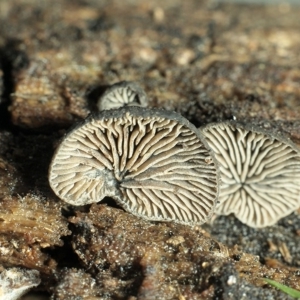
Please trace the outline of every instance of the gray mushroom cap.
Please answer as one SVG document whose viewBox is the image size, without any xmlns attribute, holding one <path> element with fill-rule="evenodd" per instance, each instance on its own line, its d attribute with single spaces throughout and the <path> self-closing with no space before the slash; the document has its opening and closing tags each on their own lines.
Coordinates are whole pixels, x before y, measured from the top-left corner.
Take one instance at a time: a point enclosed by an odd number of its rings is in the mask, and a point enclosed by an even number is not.
<svg viewBox="0 0 300 300">
<path fill-rule="evenodd" d="M 263 227 L 272 225 L 282 218 L 294 211 L 300 206 L 300 153 L 296 146 L 290 141 L 281 137 L 272 135 L 260 129 L 232 122 L 221 122 L 201 127 L 200 130 L 206 138 L 209 145 L 215 153 L 220 168 L 221 182 L 222 182 L 219 197 L 219 203 L 216 207 L 216 214 L 225 215 L 232 213 L 242 222 L 252 227 Z"/>
<path fill-rule="evenodd" d="M 63 200 L 73 205 L 83 205 L 101 201 L 105 196 L 109 196 L 116 200 L 124 209 L 131 213 L 149 220 L 164 221 L 173 221 L 184 224 L 200 224 L 206 221 L 213 213 L 218 195 L 219 175 L 216 165 L 216 161 L 199 131 L 185 119 L 177 113 L 154 109 L 135 107 L 104 111 L 96 115 L 92 115 L 66 135 L 54 155 L 49 170 L 49 183 L 56 195 Z"/>
<path fill-rule="evenodd" d="M 118 108 L 126 106 L 137 106 L 146 107 L 148 104 L 148 98 L 145 92 L 137 83 L 129 81 L 124 81 L 111 85 L 99 99 L 97 105 L 99 111 Z"/>
</svg>

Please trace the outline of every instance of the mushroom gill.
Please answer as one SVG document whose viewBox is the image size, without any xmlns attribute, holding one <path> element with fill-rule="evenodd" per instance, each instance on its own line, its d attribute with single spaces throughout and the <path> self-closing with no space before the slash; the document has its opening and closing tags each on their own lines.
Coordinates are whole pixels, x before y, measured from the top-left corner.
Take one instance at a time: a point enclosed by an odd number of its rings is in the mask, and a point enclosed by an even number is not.
<svg viewBox="0 0 300 300">
<path fill-rule="evenodd" d="M 299 207 L 300 203 L 300 155 L 299 151 L 293 143 L 282 138 L 274 136 L 257 129 L 232 122 L 223 122 L 206 125 L 200 129 L 215 154 L 220 167 L 221 183 L 219 198 L 219 203 L 216 207 L 216 214 L 226 215 L 233 213 L 242 222 L 252 227 L 263 227 L 272 225 L 285 216 L 289 214 Z"/>
<path fill-rule="evenodd" d="M 144 91 L 137 83 L 129 81 L 123 81 L 115 84 L 109 87 L 99 99 L 97 104 L 99 111 L 110 109 L 113 109 L 125 106 L 137 106 L 146 107 L 148 103 L 148 97 Z"/>
<path fill-rule="evenodd" d="M 136 215 L 150 220 L 163 221 L 173 221 L 184 224 L 200 224 L 206 221 L 213 213 L 218 193 L 219 176 L 214 157 L 199 131 L 185 119 L 177 113 L 154 109 L 134 107 L 103 111 L 97 115 L 92 115 L 67 134 L 55 153 L 49 169 L 49 182 L 54 192 L 63 200 L 73 205 L 83 205 L 100 201 L 106 196 L 112 197 L 126 210 Z"/>
</svg>

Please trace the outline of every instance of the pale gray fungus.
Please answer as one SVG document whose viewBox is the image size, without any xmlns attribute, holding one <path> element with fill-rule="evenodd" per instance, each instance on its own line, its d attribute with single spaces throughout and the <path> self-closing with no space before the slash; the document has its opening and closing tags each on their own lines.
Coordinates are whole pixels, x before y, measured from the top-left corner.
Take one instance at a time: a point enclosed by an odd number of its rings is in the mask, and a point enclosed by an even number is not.
<svg viewBox="0 0 300 300">
<path fill-rule="evenodd" d="M 100 98 L 97 104 L 99 111 L 118 108 L 128 106 L 137 106 L 146 107 L 148 103 L 148 97 L 144 91 L 137 83 L 128 81 L 123 81 L 118 83 L 114 84 L 108 88 Z"/>
<path fill-rule="evenodd" d="M 216 214 L 225 215 L 232 213 L 242 222 L 252 227 L 263 227 L 272 225 L 282 218 L 297 209 L 300 205 L 300 153 L 296 146 L 288 140 L 278 137 L 273 136 L 259 129 L 255 129 L 252 127 L 243 126 L 234 122 L 226 122 L 222 123 L 210 124 L 199 129 L 206 138 L 209 145 L 215 153 L 220 169 L 221 181 L 221 185 L 219 197 L 219 203 L 216 207 Z"/>
<path fill-rule="evenodd" d="M 54 155 L 49 171 L 49 181 L 53 190 L 59 198 L 73 205 L 83 205 L 101 201 L 105 196 L 109 196 L 116 200 L 124 209 L 133 214 L 149 220 L 164 221 L 172 221 L 184 224 L 201 224 L 211 217 L 218 196 L 219 174 L 216 165 L 216 161 L 199 131 L 185 119 L 177 113 L 154 109 L 134 107 L 103 111 L 97 115 L 91 116 L 66 135 Z"/>
<path fill-rule="evenodd" d="M 0 273 L 0 300 L 17 300 L 32 288 L 38 286 L 41 282 L 38 270 L 30 270 L 19 268 L 12 268 L 4 270 Z"/>
</svg>

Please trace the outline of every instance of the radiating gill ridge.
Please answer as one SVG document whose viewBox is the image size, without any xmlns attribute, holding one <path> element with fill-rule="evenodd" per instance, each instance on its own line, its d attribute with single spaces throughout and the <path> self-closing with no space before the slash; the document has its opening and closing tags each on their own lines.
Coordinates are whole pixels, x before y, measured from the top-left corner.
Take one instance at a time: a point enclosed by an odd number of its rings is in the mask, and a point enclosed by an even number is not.
<svg viewBox="0 0 300 300">
<path fill-rule="evenodd" d="M 128 106 L 139 106 L 143 107 L 147 106 L 148 102 L 148 97 L 144 91 L 137 83 L 129 81 L 123 81 L 112 85 L 105 92 L 99 99 L 97 104 L 99 111 L 118 108 Z"/>
<path fill-rule="evenodd" d="M 300 206 L 300 157 L 299 150 L 290 141 L 279 138 L 258 130 L 249 129 L 239 124 L 232 122 L 225 122 L 204 126 L 201 130 L 215 154 L 220 167 L 221 183 L 222 181 L 219 197 L 219 203 L 216 207 L 216 213 L 223 215 L 234 213 L 239 220 L 248 225 L 254 227 L 262 227 L 271 225 L 275 223 L 281 218 L 289 214 Z"/>
<path fill-rule="evenodd" d="M 106 196 L 110 196 L 117 200 L 126 210 L 136 215 L 152 220 L 173 221 L 186 224 L 200 224 L 206 221 L 211 215 L 214 209 L 218 193 L 219 176 L 216 166 L 215 159 L 201 135 L 190 123 L 178 114 L 159 110 L 135 107 L 105 111 L 96 116 L 92 116 L 69 133 L 64 139 L 54 155 L 49 172 L 49 182 L 55 193 L 63 200 L 74 205 L 81 205 L 100 201 Z"/>
</svg>

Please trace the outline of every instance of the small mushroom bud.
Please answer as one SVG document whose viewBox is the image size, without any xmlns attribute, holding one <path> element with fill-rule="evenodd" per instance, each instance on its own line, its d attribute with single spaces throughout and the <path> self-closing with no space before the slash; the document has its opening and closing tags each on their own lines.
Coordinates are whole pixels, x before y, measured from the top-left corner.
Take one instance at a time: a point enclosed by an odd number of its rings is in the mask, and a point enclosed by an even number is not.
<svg viewBox="0 0 300 300">
<path fill-rule="evenodd" d="M 144 91 L 137 83 L 128 81 L 124 81 L 117 83 L 108 88 L 100 98 L 97 104 L 99 111 L 116 108 L 128 106 L 139 106 L 146 107 L 148 103 L 148 99 L 146 94 Z"/>
<path fill-rule="evenodd" d="M 149 220 L 164 221 L 172 221 L 190 225 L 203 223 L 212 215 L 218 194 L 219 177 L 215 159 L 199 131 L 185 119 L 177 113 L 154 109 L 135 107 L 106 110 L 96 115 L 92 115 L 65 136 L 55 153 L 49 169 L 49 182 L 53 190 L 59 198 L 73 205 L 83 205 L 101 201 L 104 197 L 109 196 L 116 200 L 124 209 L 131 213 Z"/>
<path fill-rule="evenodd" d="M 298 149 L 292 142 L 277 136 L 271 135 L 263 131 L 252 126 L 244 126 L 231 121 L 222 123 L 210 124 L 200 128 L 208 143 L 214 152 L 219 163 L 222 184 L 220 189 L 219 200 L 220 204 L 216 206 L 216 214 L 226 215 L 233 213 L 242 222 L 252 227 L 263 227 L 272 225 L 295 210 L 300 207 L 300 154 Z"/>
</svg>

